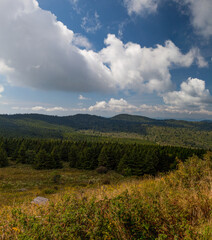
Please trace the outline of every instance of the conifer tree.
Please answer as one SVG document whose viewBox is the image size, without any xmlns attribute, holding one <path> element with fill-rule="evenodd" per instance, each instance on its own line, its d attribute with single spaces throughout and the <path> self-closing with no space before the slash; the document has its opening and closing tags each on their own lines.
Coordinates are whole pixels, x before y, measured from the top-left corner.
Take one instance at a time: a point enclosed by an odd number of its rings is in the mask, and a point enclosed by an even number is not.
<svg viewBox="0 0 212 240">
<path fill-rule="evenodd" d="M 35 158 L 35 162 L 34 167 L 36 169 L 54 169 L 56 164 L 55 163 L 54 159 L 50 157 L 52 156 L 43 149 L 41 149 L 37 154 Z"/>
<path fill-rule="evenodd" d="M 0 167 L 3 167 L 8 166 L 8 161 L 7 154 L 4 148 L 0 147 Z"/>
</svg>

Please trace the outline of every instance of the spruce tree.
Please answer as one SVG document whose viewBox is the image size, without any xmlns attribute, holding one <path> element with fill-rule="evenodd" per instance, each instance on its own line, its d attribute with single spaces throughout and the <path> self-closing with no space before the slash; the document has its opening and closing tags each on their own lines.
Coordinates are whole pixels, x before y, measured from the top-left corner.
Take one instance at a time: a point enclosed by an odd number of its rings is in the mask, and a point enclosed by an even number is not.
<svg viewBox="0 0 212 240">
<path fill-rule="evenodd" d="M 8 166 L 8 161 L 7 154 L 4 148 L 1 147 L 0 150 L 0 167 L 3 167 Z"/>
</svg>

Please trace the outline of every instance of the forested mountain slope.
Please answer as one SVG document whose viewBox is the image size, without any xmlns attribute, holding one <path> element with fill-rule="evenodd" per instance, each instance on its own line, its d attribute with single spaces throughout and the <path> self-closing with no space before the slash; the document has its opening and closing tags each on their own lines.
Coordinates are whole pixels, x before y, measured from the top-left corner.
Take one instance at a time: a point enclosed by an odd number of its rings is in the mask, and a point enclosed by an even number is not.
<svg viewBox="0 0 212 240">
<path fill-rule="evenodd" d="M 70 138 L 74 139 L 76 137 L 91 136 L 95 138 L 100 138 L 106 136 L 111 136 L 119 138 L 124 137 L 118 133 L 127 133 L 124 138 L 134 138 L 136 133 L 136 139 L 163 144 L 180 145 L 193 147 L 212 148 L 212 121 L 206 121 L 196 122 L 173 120 L 158 120 L 145 117 L 125 114 L 121 114 L 110 118 L 106 118 L 98 116 L 85 114 L 79 114 L 72 116 L 68 116 L 62 117 L 37 114 L 17 114 L 15 115 L 0 115 L 0 136 L 11 137 L 28 137 L 59 138 Z"/>
</svg>

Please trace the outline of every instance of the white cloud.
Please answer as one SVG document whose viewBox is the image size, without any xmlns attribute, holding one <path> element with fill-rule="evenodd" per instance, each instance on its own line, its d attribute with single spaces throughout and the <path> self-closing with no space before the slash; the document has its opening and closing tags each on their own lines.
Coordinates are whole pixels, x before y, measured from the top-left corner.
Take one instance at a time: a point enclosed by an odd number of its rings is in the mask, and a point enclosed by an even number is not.
<svg viewBox="0 0 212 240">
<path fill-rule="evenodd" d="M 124 4 L 127 9 L 129 15 L 131 15 L 133 13 L 139 14 L 152 13 L 156 12 L 158 6 L 159 0 L 124 0 Z"/>
<path fill-rule="evenodd" d="M 135 111 L 137 108 L 133 105 L 129 104 L 127 101 L 122 98 L 118 100 L 118 99 L 111 98 L 108 102 L 108 104 L 106 101 L 96 102 L 97 103 L 93 106 L 90 106 L 88 110 L 91 111 L 101 111 L 118 112 L 128 112 Z"/>
<path fill-rule="evenodd" d="M 100 29 L 101 29 L 101 24 L 99 18 L 99 16 L 97 12 L 95 12 L 94 15 L 87 15 L 87 16 L 82 18 L 82 22 L 81 27 L 88 33 L 94 33 Z"/>
<path fill-rule="evenodd" d="M 32 107 L 31 110 L 34 111 L 44 111 L 49 112 L 62 111 L 66 111 L 68 110 L 62 107 L 54 107 L 48 108 L 41 106 L 34 106 L 36 107 Z"/>
<path fill-rule="evenodd" d="M 8 66 L 4 61 L 0 59 L 0 74 L 6 74 L 10 72 L 13 72 L 14 70 L 14 69 Z"/>
<path fill-rule="evenodd" d="M 166 41 L 164 46 L 158 44 L 155 48 L 150 48 L 142 47 L 138 44 L 130 43 L 124 44 L 121 40 L 116 38 L 115 35 L 109 34 L 104 43 L 108 46 L 101 50 L 99 54 L 103 62 L 110 67 L 112 78 L 114 79 L 116 86 L 120 89 L 131 89 L 142 92 L 151 92 L 155 91 L 160 92 L 166 91 L 172 87 L 171 76 L 169 71 L 173 66 L 182 67 L 189 67 L 195 60 L 200 67 L 208 65 L 201 56 L 198 49 L 192 49 L 186 54 L 182 54 L 179 48 L 178 49 L 172 41 Z"/>
<path fill-rule="evenodd" d="M 204 109 L 183 109 L 178 107 L 178 106 L 160 105 L 150 105 L 142 104 L 144 105 L 140 105 L 137 109 L 137 111 L 145 113 L 154 113 L 159 114 L 163 113 L 172 114 L 183 114 L 188 116 L 189 115 L 195 115 L 193 114 L 201 115 L 205 115 L 212 116 L 212 111 Z"/>
<path fill-rule="evenodd" d="M 65 112 L 63 111 L 68 111 L 68 109 L 61 107 L 51 107 L 47 108 L 49 107 L 37 106 L 33 106 L 35 107 L 12 107 L 13 110 L 19 110 L 28 111 L 32 111 L 39 112 L 37 111 L 53 112 L 60 111 Z"/>
<path fill-rule="evenodd" d="M 182 82 L 180 91 L 175 91 L 164 94 L 163 98 L 165 103 L 168 104 L 184 109 L 195 108 L 203 109 L 209 105 L 210 104 L 212 104 L 212 97 L 210 94 L 209 90 L 205 88 L 205 81 L 195 78 L 188 78 L 187 82 Z"/>
<path fill-rule="evenodd" d="M 83 96 L 84 95 L 79 95 L 78 99 L 81 100 L 90 100 L 90 99 Z"/>
<path fill-rule="evenodd" d="M 87 49 L 90 49 L 92 45 L 91 44 L 86 37 L 85 37 L 80 34 L 74 34 L 73 39 L 73 44 L 74 44 L 79 47 L 83 47 Z"/>
<path fill-rule="evenodd" d="M 5 92 L 4 91 L 4 88 L 1 84 L 0 86 L 0 97 L 2 97 L 1 93 Z"/>
<path fill-rule="evenodd" d="M 4 92 L 4 88 L 1 84 L 0 87 L 0 93 Z"/>
<path fill-rule="evenodd" d="M 179 108 L 179 106 L 161 105 L 151 105 L 143 104 L 139 106 L 132 105 L 122 98 L 121 99 L 117 99 L 111 98 L 108 102 L 104 101 L 96 102 L 96 104 L 87 108 L 77 109 L 78 111 L 87 112 L 87 111 L 92 112 L 96 112 L 101 113 L 105 112 L 114 113 L 138 113 L 142 115 L 151 114 L 179 114 L 183 114 L 187 116 L 193 114 L 201 115 L 212 116 L 212 111 L 204 109 L 205 108 L 199 109 L 191 109 Z"/>
<path fill-rule="evenodd" d="M 198 49 L 192 49 L 186 54 L 181 53 L 180 49 L 170 41 L 166 41 L 164 46 L 158 45 L 154 48 L 147 48 L 130 42 L 125 44 L 113 35 L 109 34 L 105 41 L 106 47 L 99 52 L 95 52 L 92 50 L 80 49 L 79 45 L 89 49 L 90 45 L 88 40 L 80 35 L 68 29 L 63 23 L 59 22 L 51 12 L 42 10 L 39 6 L 37 0 L 0 0 L 0 74 L 4 74 L 11 85 L 29 86 L 35 88 L 49 90 L 54 90 L 82 92 L 93 92 L 91 91 L 111 92 L 119 90 L 132 90 L 142 92 L 146 91 L 151 92 L 155 91 L 160 92 L 166 91 L 172 87 L 170 70 L 173 66 L 182 67 L 189 67 L 195 61 L 201 68 L 207 64 L 200 54 Z M 96 13 L 94 18 L 98 19 L 98 14 Z"/>
<path fill-rule="evenodd" d="M 41 106 L 34 106 L 36 107 L 32 107 L 31 110 L 36 111 L 46 110 L 45 109 L 45 108 Z"/>
<path fill-rule="evenodd" d="M 85 92 L 92 91 L 103 91 L 108 89 L 108 84 L 111 80 L 108 75 L 108 70 L 102 63 L 96 61 L 95 68 L 101 69 L 101 78 L 97 75 L 95 69 L 90 69 L 89 58 L 82 54 L 80 49 L 75 45 L 83 45 L 89 47 L 88 42 L 80 36 L 76 35 L 63 24 L 57 20 L 55 15 L 48 11 L 45 11 L 40 8 L 36 0 L 0 0 L 0 7 L 0 73 L 6 75 L 8 81 L 13 85 L 30 86 L 36 88 L 50 90 L 77 91 Z"/>
<path fill-rule="evenodd" d="M 212 1 L 210 0 L 174 0 L 173 1 L 177 2 L 181 5 L 185 5 L 188 6 L 190 12 L 191 18 L 191 22 L 193 26 L 197 31 L 197 32 L 205 37 L 211 37 L 212 35 L 212 20 L 211 16 L 212 10 Z M 157 11 L 158 5 L 159 5 L 161 1 L 159 0 L 123 0 L 124 4 L 127 9 L 129 15 L 131 15 L 134 13 L 140 15 L 154 13 Z"/>
<path fill-rule="evenodd" d="M 212 11 L 212 1 L 210 0 L 186 0 L 184 1 L 176 0 L 182 4 L 188 4 L 189 7 L 191 12 L 191 20 L 193 25 L 197 30 L 199 33 L 206 37 L 208 37 L 212 36 L 212 19 L 211 15 Z"/>
</svg>

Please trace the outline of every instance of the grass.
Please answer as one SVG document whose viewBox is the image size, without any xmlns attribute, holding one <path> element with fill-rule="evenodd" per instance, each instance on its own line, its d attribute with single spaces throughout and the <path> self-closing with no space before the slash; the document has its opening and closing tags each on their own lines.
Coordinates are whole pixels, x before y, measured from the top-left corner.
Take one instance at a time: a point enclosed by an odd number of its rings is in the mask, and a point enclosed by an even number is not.
<svg viewBox="0 0 212 240">
<path fill-rule="evenodd" d="M 124 177 L 112 171 L 105 175 L 101 175 L 93 171 L 70 169 L 67 163 L 64 163 L 64 168 L 56 170 L 37 170 L 33 169 L 30 165 L 17 164 L 4 168 L 0 168 L 0 206 L 6 205 L 10 205 L 18 202 L 22 202 L 26 200 L 26 199 L 30 199 L 39 195 L 49 195 L 44 192 L 49 192 L 60 193 L 62 194 L 70 189 L 87 188 L 95 188 L 102 184 L 106 179 L 114 183 L 120 181 Z M 59 182 L 55 182 L 53 178 L 57 175 L 61 176 L 60 177 Z"/>
<path fill-rule="evenodd" d="M 25 187 L 29 189 L 29 192 L 18 192 L 22 201 L 3 202 L 0 212 L 1 216 L 0 221 L 0 239 L 58 239 L 161 239 L 183 239 L 192 240 L 199 239 L 212 240 L 212 154 L 208 153 L 203 160 L 193 157 L 185 163 L 180 162 L 177 170 L 168 174 L 153 178 L 148 176 L 141 178 L 125 178 L 111 171 L 105 175 L 100 175 L 93 171 L 84 171 L 72 170 L 65 168 L 56 172 L 48 171 L 37 171 L 33 170 L 28 167 L 18 166 L 2 169 L 0 174 L 1 178 L 0 183 L 5 182 L 4 177 L 8 178 L 9 187 L 1 189 L 1 193 L 7 193 L 14 194 L 13 191 L 20 187 Z M 50 200 L 49 204 L 42 206 L 30 205 L 30 201 L 37 195 L 47 196 Z M 56 174 L 62 175 L 60 184 L 52 183 L 52 176 Z M 54 192 L 45 194 L 45 189 L 48 189 L 56 185 L 59 189 Z M 110 180 L 110 184 L 102 185 L 105 179 Z M 28 193 L 27 197 L 21 195 Z"/>
</svg>

